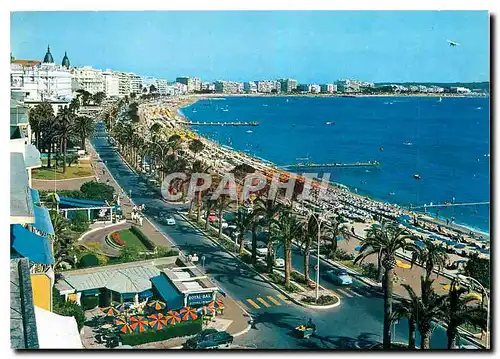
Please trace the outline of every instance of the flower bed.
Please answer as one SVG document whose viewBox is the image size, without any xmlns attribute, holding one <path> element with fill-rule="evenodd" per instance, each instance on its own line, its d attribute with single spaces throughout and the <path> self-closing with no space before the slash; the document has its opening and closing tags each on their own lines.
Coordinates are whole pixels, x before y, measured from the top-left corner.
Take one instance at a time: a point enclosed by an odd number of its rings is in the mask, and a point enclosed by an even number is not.
<svg viewBox="0 0 500 359">
<path fill-rule="evenodd" d="M 125 245 L 127 243 L 120 239 L 118 232 L 114 232 L 111 234 L 111 238 L 116 245 L 121 246 Z"/>
<path fill-rule="evenodd" d="M 337 303 L 339 299 L 337 297 L 329 295 L 322 295 L 320 296 L 319 296 L 317 302 L 315 297 L 309 296 L 306 297 L 300 300 L 303 302 L 309 304 L 320 305 L 324 305 L 324 306 L 333 304 Z"/>
</svg>

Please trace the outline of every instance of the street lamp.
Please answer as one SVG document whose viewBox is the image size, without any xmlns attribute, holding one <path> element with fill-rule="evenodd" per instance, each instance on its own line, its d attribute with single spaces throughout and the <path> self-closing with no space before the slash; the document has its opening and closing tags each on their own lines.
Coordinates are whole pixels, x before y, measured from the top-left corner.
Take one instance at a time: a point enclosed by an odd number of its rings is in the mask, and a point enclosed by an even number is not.
<svg viewBox="0 0 500 359">
<path fill-rule="evenodd" d="M 465 282 L 467 281 L 472 282 L 476 284 L 481 288 L 484 295 L 485 295 L 488 302 L 487 307 L 487 314 L 486 333 L 486 348 L 489 349 L 489 331 L 490 311 L 490 300 L 486 290 L 482 284 L 477 280 L 476 279 L 462 274 L 457 274 L 457 278 Z"/>
<path fill-rule="evenodd" d="M 319 295 L 319 291 L 320 257 L 320 247 L 321 227 L 321 223 L 328 218 L 328 216 L 336 209 L 334 208 L 324 213 L 322 218 L 311 211 L 313 210 L 309 210 L 309 215 L 315 218 L 316 221 L 318 226 L 317 235 L 317 254 L 316 275 L 316 302 L 318 301 Z"/>
</svg>

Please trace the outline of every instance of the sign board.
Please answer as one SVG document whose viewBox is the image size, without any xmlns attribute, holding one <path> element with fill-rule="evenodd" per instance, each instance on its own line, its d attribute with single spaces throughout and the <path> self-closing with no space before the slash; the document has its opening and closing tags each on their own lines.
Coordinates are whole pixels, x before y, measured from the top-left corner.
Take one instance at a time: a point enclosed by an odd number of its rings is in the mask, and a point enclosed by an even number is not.
<svg viewBox="0 0 500 359">
<path fill-rule="evenodd" d="M 206 304 L 212 301 L 213 299 L 213 294 L 212 292 L 209 292 L 205 293 L 201 293 L 189 294 L 187 300 L 187 305 L 190 306 L 197 305 Z"/>
</svg>

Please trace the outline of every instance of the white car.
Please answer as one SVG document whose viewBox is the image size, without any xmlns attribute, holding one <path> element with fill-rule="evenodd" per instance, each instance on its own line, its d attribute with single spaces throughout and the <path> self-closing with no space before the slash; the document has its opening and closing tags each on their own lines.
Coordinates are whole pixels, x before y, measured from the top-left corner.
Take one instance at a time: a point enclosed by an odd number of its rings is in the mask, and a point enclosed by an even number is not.
<svg viewBox="0 0 500 359">
<path fill-rule="evenodd" d="M 263 256 L 263 257 L 267 256 L 268 251 L 267 246 L 264 242 L 257 242 L 257 246 L 256 251 L 258 256 Z"/>
<path fill-rule="evenodd" d="M 330 279 L 337 284 L 342 285 L 347 285 L 352 284 L 353 280 L 352 279 L 349 275 L 346 270 L 342 269 L 330 269 L 332 270 L 328 270 L 326 274 L 329 279 Z"/>
<path fill-rule="evenodd" d="M 166 217 L 165 221 L 167 225 L 172 226 L 176 224 L 175 219 L 171 216 L 167 216 L 169 217 Z"/>
<path fill-rule="evenodd" d="M 278 258 L 280 257 L 276 258 L 274 262 L 274 266 L 278 268 L 283 268 L 285 266 L 285 262 L 283 258 Z"/>
</svg>

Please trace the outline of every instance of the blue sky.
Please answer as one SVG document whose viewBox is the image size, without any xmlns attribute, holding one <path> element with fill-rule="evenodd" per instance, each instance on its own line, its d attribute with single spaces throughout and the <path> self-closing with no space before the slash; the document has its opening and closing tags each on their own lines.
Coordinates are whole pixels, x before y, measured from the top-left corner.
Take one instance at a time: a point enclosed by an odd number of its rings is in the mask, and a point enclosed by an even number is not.
<svg viewBox="0 0 500 359">
<path fill-rule="evenodd" d="M 19 12 L 11 14 L 11 51 L 16 58 L 41 60 L 49 43 L 55 60 L 60 63 L 66 50 L 73 66 L 90 65 L 97 68 L 127 71 L 173 80 L 178 76 L 200 76 L 204 80 L 224 79 L 242 81 L 270 78 L 293 77 L 304 83 L 329 82 L 345 77 L 377 82 L 431 81 L 435 82 L 474 81 L 487 81 L 489 77 L 489 17 L 486 11 L 410 11 L 402 12 L 384 11 L 344 12 L 340 11 L 204 12 Z M 448 39 L 459 42 L 461 46 L 451 47 L 446 43 Z"/>
</svg>

